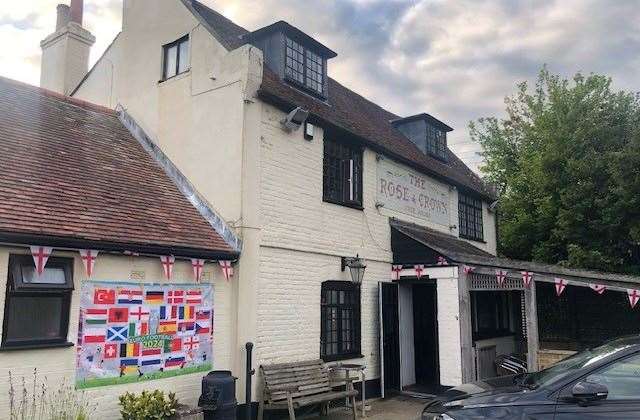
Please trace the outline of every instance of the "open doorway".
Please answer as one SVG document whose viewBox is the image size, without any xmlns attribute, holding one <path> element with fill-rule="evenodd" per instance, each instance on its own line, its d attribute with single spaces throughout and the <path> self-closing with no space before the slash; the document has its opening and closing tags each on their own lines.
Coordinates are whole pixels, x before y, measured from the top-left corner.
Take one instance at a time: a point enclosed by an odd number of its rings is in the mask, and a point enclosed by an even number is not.
<svg viewBox="0 0 640 420">
<path fill-rule="evenodd" d="M 432 393 L 434 389 L 438 387 L 440 383 L 437 320 L 437 303 L 436 286 L 434 282 L 431 284 L 415 284 L 412 286 L 413 290 L 413 309 L 414 343 L 415 372 L 416 386 L 420 390 Z"/>
</svg>

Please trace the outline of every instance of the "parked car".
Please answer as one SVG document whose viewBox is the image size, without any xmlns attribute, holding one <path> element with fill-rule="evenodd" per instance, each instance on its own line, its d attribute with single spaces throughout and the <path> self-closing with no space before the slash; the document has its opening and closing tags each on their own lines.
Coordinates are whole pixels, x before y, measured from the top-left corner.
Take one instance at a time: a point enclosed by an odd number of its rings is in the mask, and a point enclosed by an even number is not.
<svg viewBox="0 0 640 420">
<path fill-rule="evenodd" d="M 543 371 L 501 377 L 463 385 L 449 390 L 428 404 L 423 411 L 422 420 L 514 419 L 560 420 L 579 419 L 640 419 L 640 335 L 616 339 L 594 348 L 576 354 Z"/>
</svg>

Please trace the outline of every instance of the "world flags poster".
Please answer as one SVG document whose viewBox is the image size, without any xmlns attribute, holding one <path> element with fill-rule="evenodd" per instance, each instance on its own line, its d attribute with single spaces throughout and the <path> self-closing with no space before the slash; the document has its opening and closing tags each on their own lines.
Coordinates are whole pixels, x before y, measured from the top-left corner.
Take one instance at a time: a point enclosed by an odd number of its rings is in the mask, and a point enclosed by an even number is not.
<svg viewBox="0 0 640 420">
<path fill-rule="evenodd" d="M 76 388 L 80 389 L 150 380 L 212 370 L 213 300 L 213 287 L 209 284 L 142 284 L 88 281 L 83 283 L 80 302 L 80 317 L 78 334 Z"/>
</svg>

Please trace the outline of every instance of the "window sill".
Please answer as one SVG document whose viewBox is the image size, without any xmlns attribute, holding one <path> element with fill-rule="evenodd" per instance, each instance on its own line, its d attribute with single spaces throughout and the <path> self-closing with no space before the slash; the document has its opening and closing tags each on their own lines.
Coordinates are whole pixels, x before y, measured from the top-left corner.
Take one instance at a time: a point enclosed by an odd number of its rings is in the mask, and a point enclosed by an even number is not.
<svg viewBox="0 0 640 420">
<path fill-rule="evenodd" d="M 364 210 L 364 207 L 360 204 L 356 204 L 341 202 L 324 198 L 323 202 L 340 206 L 345 207 L 346 207 L 358 210 Z"/>
<path fill-rule="evenodd" d="M 182 72 L 172 76 L 164 79 L 160 79 L 158 82 L 159 86 L 167 82 L 174 80 L 178 80 L 184 77 L 190 73 L 191 69 L 190 68 Z"/>
<path fill-rule="evenodd" d="M 0 348 L 0 352 L 16 351 L 23 350 L 47 349 L 52 348 L 63 348 L 72 347 L 76 344 L 69 342 L 60 342 L 58 343 L 49 343 L 31 344 L 13 345 L 9 345 L 3 344 Z"/>
<path fill-rule="evenodd" d="M 329 356 L 321 357 L 321 359 L 325 362 L 331 362 L 356 359 L 361 359 L 365 357 L 365 356 L 361 354 L 358 352 L 359 353 L 354 353 L 341 355 Z"/>
<path fill-rule="evenodd" d="M 463 239 L 479 243 L 485 244 L 487 243 L 484 239 L 480 239 L 469 237 L 464 236 L 460 235 L 460 239 Z"/>
</svg>

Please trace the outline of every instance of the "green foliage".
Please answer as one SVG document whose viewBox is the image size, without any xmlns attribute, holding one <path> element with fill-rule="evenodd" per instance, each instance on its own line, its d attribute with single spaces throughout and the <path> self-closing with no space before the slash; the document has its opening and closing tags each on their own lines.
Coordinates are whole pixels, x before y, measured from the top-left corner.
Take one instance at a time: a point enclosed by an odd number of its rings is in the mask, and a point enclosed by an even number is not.
<svg viewBox="0 0 640 420">
<path fill-rule="evenodd" d="M 550 74 L 546 67 L 541 70 L 533 92 L 526 83 L 519 84 L 516 95 L 506 98 L 506 119 L 484 118 L 470 125 L 471 137 L 482 145 L 486 162 L 482 170 L 490 181 L 497 185 L 500 193 L 499 222 L 499 253 L 512 258 L 562 264 L 568 266 L 622 272 L 640 273 L 640 100 L 637 94 L 612 91 L 611 79 L 600 75 L 584 76 L 578 72 L 571 81 Z"/>
<path fill-rule="evenodd" d="M 119 397 L 119 403 L 122 408 L 120 412 L 122 416 L 123 420 L 162 420 L 172 418 L 176 413 L 178 402 L 174 393 L 169 393 L 167 399 L 162 391 L 156 390 L 150 392 L 145 390 L 139 395 L 127 392 Z"/>
<path fill-rule="evenodd" d="M 95 409 L 95 404 L 89 401 L 83 392 L 77 392 L 64 379 L 57 388 L 48 389 L 46 376 L 43 382 L 38 379 L 37 369 L 33 370 L 32 383 L 28 383 L 26 378 L 22 377 L 20 381 L 20 388 L 15 387 L 13 374 L 9 371 L 9 420 L 89 420 Z"/>
</svg>

